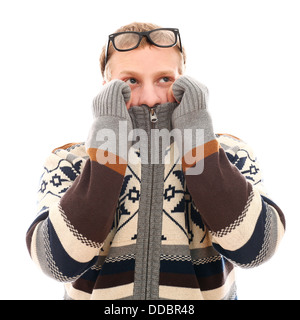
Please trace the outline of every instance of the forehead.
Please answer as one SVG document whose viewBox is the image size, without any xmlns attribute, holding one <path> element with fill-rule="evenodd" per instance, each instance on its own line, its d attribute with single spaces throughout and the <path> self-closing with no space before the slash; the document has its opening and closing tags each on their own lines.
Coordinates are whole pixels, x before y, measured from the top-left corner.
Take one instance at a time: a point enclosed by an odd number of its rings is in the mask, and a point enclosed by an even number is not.
<svg viewBox="0 0 300 320">
<path fill-rule="evenodd" d="M 116 75 L 124 71 L 124 70 L 129 71 L 128 70 L 139 73 L 151 72 L 156 73 L 165 70 L 165 69 L 172 70 L 176 73 L 178 73 L 181 61 L 181 56 L 177 48 L 160 48 L 152 46 L 146 46 L 146 47 L 133 50 L 125 52 L 120 52 L 116 51 L 111 57 L 109 61 L 109 64 L 112 74 Z"/>
</svg>

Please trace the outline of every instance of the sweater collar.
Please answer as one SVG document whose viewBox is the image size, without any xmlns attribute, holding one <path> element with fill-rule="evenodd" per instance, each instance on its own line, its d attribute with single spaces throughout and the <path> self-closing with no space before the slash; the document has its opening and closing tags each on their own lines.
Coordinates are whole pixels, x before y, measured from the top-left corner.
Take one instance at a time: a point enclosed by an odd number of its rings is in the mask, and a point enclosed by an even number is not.
<svg viewBox="0 0 300 320">
<path fill-rule="evenodd" d="M 171 102 L 163 104 L 157 105 L 151 108 L 146 105 L 136 106 L 131 107 L 128 111 L 131 118 L 134 130 L 136 128 L 143 129 L 148 132 L 153 128 L 157 129 L 161 129 L 165 128 L 171 131 L 172 127 L 171 122 L 173 110 L 178 106 L 178 103 L 169 103 Z M 151 122 L 151 114 L 153 114 L 156 116 L 157 120 L 155 123 Z M 154 109 L 154 113 L 153 112 Z"/>
</svg>

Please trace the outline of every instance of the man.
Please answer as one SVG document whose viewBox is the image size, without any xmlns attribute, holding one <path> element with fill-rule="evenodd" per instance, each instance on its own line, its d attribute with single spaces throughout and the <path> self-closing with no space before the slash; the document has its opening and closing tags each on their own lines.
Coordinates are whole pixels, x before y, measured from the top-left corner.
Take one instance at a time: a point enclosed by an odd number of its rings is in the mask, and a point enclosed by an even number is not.
<svg viewBox="0 0 300 320">
<path fill-rule="evenodd" d="M 32 259 L 46 274 L 65 284 L 65 299 L 237 299 L 234 271 L 236 265 L 247 268 L 257 266 L 269 259 L 275 252 L 284 233 L 285 221 L 280 208 L 266 196 L 262 183 L 260 171 L 252 151 L 244 142 L 230 135 L 219 135 L 214 133 L 211 118 L 207 110 L 207 89 L 195 80 L 184 75 L 185 55 L 178 29 L 163 29 L 151 24 L 134 23 L 120 29 L 109 37 L 107 49 L 103 49 L 100 60 L 105 85 L 93 102 L 94 120 L 86 143 L 74 143 L 55 149 L 46 161 L 39 192 L 39 214 L 27 232 L 27 243 Z M 166 136 L 170 137 L 168 146 L 164 143 Z"/>
</svg>

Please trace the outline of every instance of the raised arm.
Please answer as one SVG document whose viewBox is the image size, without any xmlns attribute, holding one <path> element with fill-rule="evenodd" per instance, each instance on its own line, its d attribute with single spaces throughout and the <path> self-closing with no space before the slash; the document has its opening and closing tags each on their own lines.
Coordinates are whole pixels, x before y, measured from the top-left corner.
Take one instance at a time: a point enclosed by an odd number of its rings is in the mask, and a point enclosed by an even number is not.
<svg viewBox="0 0 300 320">
<path fill-rule="evenodd" d="M 214 134 L 211 117 L 207 110 L 206 101 L 208 92 L 205 87 L 190 77 L 185 76 L 178 79 L 173 86 L 173 92 L 176 99 L 180 104 L 173 114 L 172 121 L 174 128 L 179 128 L 184 135 L 184 129 L 191 129 L 193 133 L 193 147 L 185 153 L 182 159 L 182 163 L 188 189 L 197 208 L 204 222 L 210 231 L 214 247 L 228 259 L 242 267 L 251 267 L 259 265 L 273 255 L 284 233 L 285 223 L 284 217 L 279 207 L 264 194 L 260 181 L 251 176 L 253 153 L 245 144 L 232 142 L 232 149 L 229 145 L 226 153 Z M 202 144 L 196 142 L 196 129 L 205 129 Z M 195 156 L 193 164 L 186 160 L 191 158 L 192 151 Z M 238 158 L 243 154 L 242 161 Z"/>
<path fill-rule="evenodd" d="M 102 129 L 108 129 L 113 131 L 118 138 L 119 120 L 127 124 L 129 131 L 132 127 L 131 121 L 126 108 L 126 102 L 130 97 L 130 87 L 121 81 L 113 81 L 104 87 L 100 94 L 94 99 L 93 106 L 95 119 L 85 146 L 77 147 L 77 154 L 72 148 L 67 150 L 61 149 L 57 150 L 47 159 L 41 181 L 41 188 L 39 192 L 39 214 L 30 227 L 27 233 L 26 238 L 28 249 L 32 258 L 43 271 L 50 276 L 60 281 L 66 282 L 75 280 L 96 262 L 99 252 L 105 241 L 109 241 L 109 236 L 113 223 L 125 172 L 127 166 L 126 159 L 120 159 L 117 148 L 115 154 L 104 152 L 99 134 Z M 113 158 L 115 162 L 109 160 Z"/>
</svg>

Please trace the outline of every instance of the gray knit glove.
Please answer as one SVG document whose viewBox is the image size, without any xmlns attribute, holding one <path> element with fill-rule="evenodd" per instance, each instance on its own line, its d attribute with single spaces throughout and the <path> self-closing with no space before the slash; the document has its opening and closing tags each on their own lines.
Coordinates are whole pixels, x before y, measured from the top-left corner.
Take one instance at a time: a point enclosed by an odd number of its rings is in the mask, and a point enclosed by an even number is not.
<svg viewBox="0 0 300 320">
<path fill-rule="evenodd" d="M 185 173 L 191 175 L 198 175 L 202 173 L 204 169 L 204 148 L 210 147 L 207 143 L 215 140 L 215 137 L 211 118 L 207 110 L 207 103 L 208 91 L 206 87 L 200 83 L 188 76 L 182 76 L 175 81 L 172 88 L 174 96 L 179 104 L 172 114 L 172 127 L 180 130 L 180 139 L 176 139 L 176 143 L 182 155 L 182 168 Z M 215 149 L 215 143 L 213 143 L 214 147 Z"/>
<path fill-rule="evenodd" d="M 120 80 L 116 79 L 109 82 L 104 86 L 99 94 L 94 98 L 93 103 L 93 114 L 95 118 L 102 116 L 115 116 L 126 119 L 131 120 L 126 107 L 126 103 L 130 100 L 131 94 L 131 90 L 128 84 Z"/>
<path fill-rule="evenodd" d="M 174 128 L 178 128 L 183 131 L 185 129 L 204 129 L 205 138 L 203 143 L 205 143 L 215 138 L 211 118 L 207 110 L 207 106 L 208 92 L 207 88 L 202 84 L 192 78 L 188 76 L 182 76 L 175 81 L 172 88 L 175 99 L 179 102 L 179 106 L 175 109 L 172 115 L 172 124 Z"/>
<path fill-rule="evenodd" d="M 112 80 L 104 86 L 100 93 L 93 99 L 93 114 L 95 119 L 86 142 L 86 149 L 90 155 L 89 149 L 102 149 L 106 146 L 110 145 L 109 151 L 124 158 L 126 154 L 126 146 L 127 148 L 127 153 L 131 145 L 127 141 L 128 133 L 133 129 L 132 122 L 126 107 L 126 102 L 130 101 L 131 91 L 130 86 L 120 80 Z M 110 138 L 106 140 L 105 135 Z"/>
</svg>

